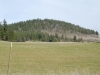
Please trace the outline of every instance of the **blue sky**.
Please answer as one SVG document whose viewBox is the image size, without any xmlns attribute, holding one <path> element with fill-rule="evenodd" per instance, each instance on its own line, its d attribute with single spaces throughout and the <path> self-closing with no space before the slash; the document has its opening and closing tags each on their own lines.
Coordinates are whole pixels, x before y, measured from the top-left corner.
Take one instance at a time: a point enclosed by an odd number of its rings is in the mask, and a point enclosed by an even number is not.
<svg viewBox="0 0 100 75">
<path fill-rule="evenodd" d="M 36 19 L 38 18 L 43 19 L 47 18 L 49 19 L 53 19 L 69 22 L 76 25 L 80 25 L 79 26 L 87 28 L 92 29 L 99 32 L 100 34 L 100 0 L 0 0 L 0 22 L 4 20 L 2 19 L 6 19 L 6 20 L 8 24 L 11 23 L 15 22 L 24 21 L 31 19 Z"/>
</svg>

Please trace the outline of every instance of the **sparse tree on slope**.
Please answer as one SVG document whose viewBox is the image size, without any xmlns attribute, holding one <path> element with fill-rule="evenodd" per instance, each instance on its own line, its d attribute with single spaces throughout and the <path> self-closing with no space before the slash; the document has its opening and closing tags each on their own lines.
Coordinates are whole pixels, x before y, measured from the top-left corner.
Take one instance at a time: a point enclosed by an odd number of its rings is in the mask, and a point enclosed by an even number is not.
<svg viewBox="0 0 100 75">
<path fill-rule="evenodd" d="M 73 38 L 74 43 L 75 42 L 77 42 L 77 39 L 75 35 Z"/>
</svg>

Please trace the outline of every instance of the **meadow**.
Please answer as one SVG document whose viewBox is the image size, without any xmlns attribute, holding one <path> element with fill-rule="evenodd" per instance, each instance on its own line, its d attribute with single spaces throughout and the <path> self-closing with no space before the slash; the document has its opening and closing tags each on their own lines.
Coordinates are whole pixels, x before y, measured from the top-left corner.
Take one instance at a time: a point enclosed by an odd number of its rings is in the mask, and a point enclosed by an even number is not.
<svg viewBox="0 0 100 75">
<path fill-rule="evenodd" d="M 49 42 L 50 43 L 46 42 L 13 42 L 13 44 L 11 56 L 10 66 L 9 75 L 100 75 L 100 43 L 71 43 Z M 0 45 L 0 75 L 7 75 L 8 63 L 9 54 L 10 50 L 10 42 L 2 42 L 1 40 Z"/>
</svg>

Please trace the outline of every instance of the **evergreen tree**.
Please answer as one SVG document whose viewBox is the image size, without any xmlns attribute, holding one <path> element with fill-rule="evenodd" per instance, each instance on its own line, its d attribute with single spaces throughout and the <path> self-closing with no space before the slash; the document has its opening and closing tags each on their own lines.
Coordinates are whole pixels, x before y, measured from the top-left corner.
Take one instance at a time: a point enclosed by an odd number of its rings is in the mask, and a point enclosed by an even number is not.
<svg viewBox="0 0 100 75">
<path fill-rule="evenodd" d="M 9 29 L 8 33 L 9 31 L 8 36 L 8 41 L 13 41 L 14 39 L 14 33 L 13 29 Z"/>
<path fill-rule="evenodd" d="M 99 34 L 96 30 L 96 35 L 98 35 Z"/>
<path fill-rule="evenodd" d="M 3 24 L 4 28 L 4 32 L 7 32 L 7 27 L 8 29 L 7 22 L 4 18 Z"/>
<path fill-rule="evenodd" d="M 8 29 L 6 20 L 4 18 L 3 24 L 3 28 L 1 32 L 1 34 L 2 36 L 1 35 L 2 40 L 7 41 L 8 40 L 7 29 Z"/>
<path fill-rule="evenodd" d="M 73 38 L 74 43 L 75 42 L 77 42 L 77 39 L 75 35 Z"/>
<path fill-rule="evenodd" d="M 0 22 L 0 24 L 0 41 L 1 39 L 1 34 L 2 26 Z"/>
</svg>

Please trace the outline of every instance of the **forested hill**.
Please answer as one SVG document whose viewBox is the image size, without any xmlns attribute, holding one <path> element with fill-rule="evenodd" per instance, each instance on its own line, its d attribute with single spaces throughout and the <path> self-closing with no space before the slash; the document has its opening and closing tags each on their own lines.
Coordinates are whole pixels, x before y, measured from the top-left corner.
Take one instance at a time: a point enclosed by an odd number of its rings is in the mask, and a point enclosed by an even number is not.
<svg viewBox="0 0 100 75">
<path fill-rule="evenodd" d="M 34 20 L 20 21 L 22 22 L 13 23 L 8 25 L 8 28 L 10 28 L 14 30 L 14 37 L 13 41 L 42 41 L 51 42 L 56 41 L 54 42 L 58 41 L 56 42 L 64 41 L 62 42 L 71 41 L 76 41 L 74 42 L 79 41 L 79 42 L 82 41 L 97 41 L 98 39 L 98 32 L 96 31 L 84 28 L 77 25 L 72 24 L 67 22 L 57 20 L 49 19 L 43 19 L 45 20 L 39 19 L 32 19 Z"/>
</svg>

